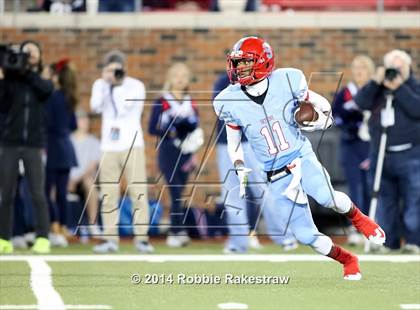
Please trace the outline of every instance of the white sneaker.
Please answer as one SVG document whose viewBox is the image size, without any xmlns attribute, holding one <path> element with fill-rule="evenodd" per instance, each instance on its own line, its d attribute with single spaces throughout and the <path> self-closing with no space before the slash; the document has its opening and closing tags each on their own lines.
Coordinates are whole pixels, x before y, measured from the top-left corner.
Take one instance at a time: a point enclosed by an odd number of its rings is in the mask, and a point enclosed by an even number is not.
<svg viewBox="0 0 420 310">
<path fill-rule="evenodd" d="M 261 250 L 263 247 L 260 243 L 257 236 L 256 235 L 252 235 L 250 236 L 249 237 L 249 247 L 256 250 Z"/>
<path fill-rule="evenodd" d="M 105 241 L 93 247 L 93 252 L 96 253 L 104 254 L 109 253 L 117 252 L 119 248 L 118 244 L 116 241 L 108 240 L 110 241 Z"/>
<path fill-rule="evenodd" d="M 402 252 L 408 254 L 420 254 L 420 249 L 417 245 L 413 244 L 405 244 L 402 249 Z"/>
<path fill-rule="evenodd" d="M 181 247 L 182 247 L 182 243 L 179 238 L 178 236 L 174 235 L 168 235 L 166 239 L 166 243 L 168 247 L 176 248 Z"/>
<path fill-rule="evenodd" d="M 36 236 L 34 232 L 29 232 L 24 235 L 25 240 L 27 244 L 34 244 L 35 242 L 35 240 Z"/>
<path fill-rule="evenodd" d="M 370 250 L 372 253 L 379 254 L 387 254 L 391 253 L 391 249 L 382 245 L 378 245 L 371 242 L 370 245 Z"/>
<path fill-rule="evenodd" d="M 347 237 L 347 242 L 348 244 L 353 246 L 360 245 L 364 243 L 364 239 L 362 235 L 356 232 L 351 232 Z"/>
<path fill-rule="evenodd" d="M 149 254 L 154 252 L 154 247 L 147 241 L 136 241 L 135 244 L 136 249 L 140 252 L 143 253 Z"/>
<path fill-rule="evenodd" d="M 190 239 L 188 235 L 184 234 L 179 234 L 177 235 L 168 235 L 166 241 L 166 243 L 168 247 L 177 248 L 185 246 L 190 242 Z"/>
<path fill-rule="evenodd" d="M 49 235 L 50 245 L 53 247 L 61 247 L 63 248 L 68 247 L 68 242 L 66 238 L 63 235 L 59 234 L 50 233 Z"/>
<path fill-rule="evenodd" d="M 191 239 L 186 232 L 180 232 L 182 233 L 178 233 L 178 237 L 180 241 L 182 244 L 182 246 L 186 246 L 190 243 Z"/>
<path fill-rule="evenodd" d="M 85 226 L 80 226 L 76 229 L 78 230 L 79 238 L 79 242 L 82 244 L 88 244 L 89 242 L 89 232 L 87 227 Z"/>
<path fill-rule="evenodd" d="M 358 245 L 363 244 L 365 240 L 363 236 L 358 232 L 354 226 L 350 226 L 344 229 L 345 233 L 346 231 L 347 239 L 347 244 L 350 245 L 354 246 Z"/>
<path fill-rule="evenodd" d="M 13 245 L 14 249 L 27 249 L 28 247 L 28 245 L 24 237 L 25 236 L 16 236 L 12 238 L 11 241 Z"/>
<path fill-rule="evenodd" d="M 102 236 L 102 232 L 100 228 L 97 224 L 92 224 L 94 225 L 89 225 L 88 227 L 90 236 L 96 238 L 100 238 Z"/>
<path fill-rule="evenodd" d="M 284 251 L 290 251 L 295 249 L 298 248 L 299 245 L 296 239 L 290 238 L 292 239 L 288 239 L 284 240 L 282 244 L 281 245 Z"/>
<path fill-rule="evenodd" d="M 236 249 L 234 248 L 224 247 L 223 252 L 223 254 L 239 254 L 240 252 Z"/>
</svg>

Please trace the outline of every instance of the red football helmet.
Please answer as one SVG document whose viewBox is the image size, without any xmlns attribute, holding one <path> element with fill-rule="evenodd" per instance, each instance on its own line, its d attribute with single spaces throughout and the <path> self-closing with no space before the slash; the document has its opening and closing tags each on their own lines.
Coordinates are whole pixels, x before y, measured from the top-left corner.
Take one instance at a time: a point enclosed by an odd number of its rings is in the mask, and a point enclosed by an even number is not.
<svg viewBox="0 0 420 310">
<path fill-rule="evenodd" d="M 242 85 L 250 85 L 262 80 L 270 75 L 274 68 L 274 53 L 270 45 L 262 39 L 257 37 L 244 37 L 235 44 L 227 57 L 227 72 L 231 83 L 234 84 L 238 82 Z M 238 68 L 238 63 L 242 61 L 242 65 Z M 252 64 L 248 65 L 245 64 L 252 61 Z"/>
</svg>

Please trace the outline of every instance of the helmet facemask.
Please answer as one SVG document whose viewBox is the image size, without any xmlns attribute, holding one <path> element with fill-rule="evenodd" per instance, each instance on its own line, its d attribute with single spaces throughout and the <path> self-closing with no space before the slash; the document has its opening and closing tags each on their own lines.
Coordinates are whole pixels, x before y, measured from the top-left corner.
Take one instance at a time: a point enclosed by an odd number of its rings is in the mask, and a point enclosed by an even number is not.
<svg viewBox="0 0 420 310">
<path fill-rule="evenodd" d="M 239 40 L 233 47 L 227 58 L 227 71 L 231 84 L 239 83 L 242 86 L 254 84 L 268 77 L 274 69 L 274 54 L 270 45 L 262 39 L 257 37 L 246 37 Z M 254 62 L 248 66 L 241 65 L 241 68 L 237 68 L 240 61 L 249 61 L 251 60 Z"/>
<path fill-rule="evenodd" d="M 236 56 L 231 54 L 227 58 L 227 72 L 230 80 L 232 84 L 240 83 L 242 85 L 249 85 L 255 83 L 257 80 L 255 76 L 255 71 L 257 63 L 258 56 L 253 53 L 247 53 L 240 56 Z M 250 63 L 248 64 L 242 65 L 238 68 L 239 62 Z"/>
</svg>

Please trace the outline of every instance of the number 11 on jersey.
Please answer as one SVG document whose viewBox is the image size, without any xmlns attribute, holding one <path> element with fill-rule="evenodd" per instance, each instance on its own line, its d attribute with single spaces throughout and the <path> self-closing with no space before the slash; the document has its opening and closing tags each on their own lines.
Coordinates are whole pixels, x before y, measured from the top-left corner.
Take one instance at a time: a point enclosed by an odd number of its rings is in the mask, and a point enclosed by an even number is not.
<svg viewBox="0 0 420 310">
<path fill-rule="evenodd" d="M 289 144 L 286 140 L 285 138 L 282 130 L 279 121 L 277 121 L 273 123 L 272 128 L 273 135 L 276 134 L 280 143 L 278 146 L 276 146 L 275 139 L 271 134 L 269 129 L 268 126 L 263 127 L 260 132 L 264 137 L 268 145 L 269 153 L 270 155 L 274 155 L 289 148 Z"/>
</svg>

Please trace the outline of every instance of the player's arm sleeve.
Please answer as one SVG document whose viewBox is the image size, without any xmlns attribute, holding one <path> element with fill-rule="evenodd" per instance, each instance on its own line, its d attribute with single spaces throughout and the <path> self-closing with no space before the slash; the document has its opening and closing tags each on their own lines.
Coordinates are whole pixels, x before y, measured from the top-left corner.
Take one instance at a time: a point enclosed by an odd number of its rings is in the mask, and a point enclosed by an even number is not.
<svg viewBox="0 0 420 310">
<path fill-rule="evenodd" d="M 309 100 L 314 106 L 318 114 L 318 120 L 314 122 L 312 122 L 312 126 L 315 126 L 316 129 L 325 129 L 331 127 L 333 123 L 333 119 L 331 111 L 331 106 L 329 102 L 326 98 L 311 90 L 308 90 L 307 95 L 307 100 Z"/>
<path fill-rule="evenodd" d="M 228 125 L 234 127 L 240 128 L 239 124 L 237 122 L 232 115 L 231 111 L 230 110 L 227 105 L 230 103 L 225 103 L 223 99 L 218 96 L 214 99 L 213 104 L 213 106 L 216 114 L 220 120 L 225 122 Z"/>
<path fill-rule="evenodd" d="M 328 112 L 328 114 L 331 110 L 331 105 L 327 99 L 326 98 L 311 90 L 308 90 L 308 96 L 307 94 L 308 99 L 315 107 L 319 109 L 323 112 L 325 113 Z"/>
<path fill-rule="evenodd" d="M 237 128 L 231 125 L 226 124 L 227 147 L 229 157 L 234 165 L 239 161 L 243 163 L 244 161 L 244 156 L 243 149 L 241 143 L 241 132 L 240 128 Z"/>
<path fill-rule="evenodd" d="M 297 69 L 292 69 L 294 70 L 288 73 L 287 74 L 288 83 L 290 82 L 292 86 L 293 92 L 293 97 L 299 101 L 307 100 L 308 98 L 308 87 L 307 82 L 305 76 L 302 71 Z"/>
<path fill-rule="evenodd" d="M 226 133 L 228 154 L 233 164 L 235 165 L 235 162 L 240 161 L 244 162 L 244 158 L 243 151 L 241 144 L 241 127 L 237 123 L 232 115 L 230 110 L 223 101 L 223 98 L 218 96 L 214 99 L 213 106 L 215 111 L 219 119 L 225 123 L 226 129 Z"/>
<path fill-rule="evenodd" d="M 105 82 L 99 79 L 95 81 L 92 87 L 92 89 L 90 101 L 90 109 L 96 113 L 101 113 L 103 109 L 104 104 L 105 90 L 105 86 L 106 86 Z"/>
</svg>

